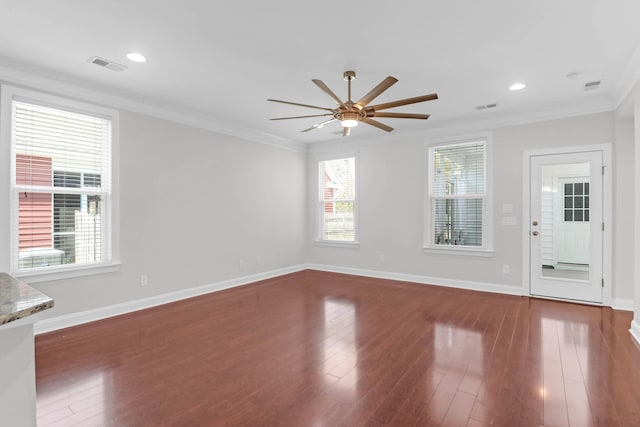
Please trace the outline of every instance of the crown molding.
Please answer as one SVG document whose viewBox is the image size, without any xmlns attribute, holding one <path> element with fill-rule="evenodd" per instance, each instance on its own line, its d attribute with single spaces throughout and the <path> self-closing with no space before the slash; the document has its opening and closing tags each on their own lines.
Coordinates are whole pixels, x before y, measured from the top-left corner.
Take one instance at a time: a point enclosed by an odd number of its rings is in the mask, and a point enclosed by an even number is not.
<svg viewBox="0 0 640 427">
<path fill-rule="evenodd" d="M 161 119 L 230 136 L 249 141 L 300 152 L 305 152 L 307 148 L 305 143 L 262 132 L 230 120 L 206 115 L 198 112 L 191 112 L 179 111 L 142 101 L 131 99 L 123 95 L 114 95 L 112 90 L 108 93 L 108 88 L 97 85 L 92 85 L 101 89 L 94 89 L 85 87 L 91 83 L 66 82 L 61 78 L 48 77 L 15 68 L 0 66 L 0 82 L 29 89 L 42 91 L 52 95 L 61 96 L 108 107 L 142 114 Z"/>
<path fill-rule="evenodd" d="M 538 106 L 535 111 L 508 112 L 504 113 L 495 112 L 488 116 L 481 113 L 484 117 L 472 116 L 467 116 L 450 120 L 430 123 L 424 128 L 395 131 L 392 135 L 386 133 L 375 137 L 367 136 L 350 136 L 348 142 L 350 147 L 361 147 L 385 142 L 419 138 L 423 140 L 432 139 L 445 139 L 457 136 L 457 135 L 491 131 L 501 128 L 554 120 L 615 111 L 616 107 L 613 101 L 606 96 L 602 96 L 587 103 L 582 100 L 568 102 L 558 105 L 551 105 L 547 104 Z M 343 139 L 329 141 L 309 143 L 309 152 L 314 153 L 328 152 L 338 148 L 344 149 L 345 143 Z"/>
<path fill-rule="evenodd" d="M 67 76 L 50 73 L 46 76 L 40 75 L 37 68 L 26 71 L 20 68 L 28 68 L 24 63 L 21 67 L 0 66 L 0 82 L 37 90 L 82 101 L 142 114 L 254 142 L 298 152 L 319 152 L 330 151 L 345 144 L 343 137 L 315 142 L 307 142 L 282 137 L 255 129 L 229 119 L 207 115 L 201 112 L 190 111 L 184 106 L 180 109 L 161 106 L 159 101 L 142 98 L 137 100 L 124 93 L 114 93 L 113 89 L 86 81 L 70 80 Z M 557 104 L 538 105 L 534 111 L 499 112 L 484 112 L 448 120 L 429 122 L 426 128 L 412 128 L 405 130 L 397 130 L 391 135 L 385 134 L 373 137 L 369 135 L 349 137 L 348 146 L 361 146 L 389 141 L 391 136 L 394 140 L 416 137 L 425 138 L 445 138 L 452 135 L 482 131 L 505 127 L 605 112 L 614 111 L 621 106 L 637 82 L 636 76 L 640 75 L 640 48 L 638 48 L 610 98 L 605 95 L 592 99 L 587 102 L 583 99 Z"/>
</svg>

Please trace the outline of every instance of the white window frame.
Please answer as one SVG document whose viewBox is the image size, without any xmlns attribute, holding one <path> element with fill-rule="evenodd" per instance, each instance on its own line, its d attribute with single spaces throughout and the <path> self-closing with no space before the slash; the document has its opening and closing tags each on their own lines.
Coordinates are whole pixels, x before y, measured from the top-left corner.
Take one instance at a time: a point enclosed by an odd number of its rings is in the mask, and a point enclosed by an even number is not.
<svg viewBox="0 0 640 427">
<path fill-rule="evenodd" d="M 0 271 L 7 271 L 14 276 L 24 278 L 31 283 L 70 278 L 111 272 L 119 270 L 119 175 L 117 160 L 119 156 L 119 113 L 115 110 L 36 91 L 3 84 L 0 88 L 0 160 L 0 200 L 5 201 L 0 208 L 0 245 L 4 245 L 4 249 L 0 251 Z M 15 174 L 15 150 L 13 146 L 13 129 L 12 104 L 14 100 L 100 117 L 107 118 L 111 121 L 111 191 L 107 196 L 104 207 L 106 214 L 102 221 L 102 225 L 105 231 L 104 261 L 97 263 L 74 265 L 64 265 L 18 271 L 17 231 L 18 223 L 17 217 L 12 212 L 12 196 L 14 184 L 11 179 Z"/>
<path fill-rule="evenodd" d="M 435 141 L 425 144 L 425 171 L 424 180 L 425 184 L 424 203 L 424 234 L 423 251 L 429 253 L 489 257 L 494 255 L 493 242 L 493 196 L 492 151 L 491 134 L 485 133 L 458 137 L 439 141 Z M 482 246 L 440 245 L 433 243 L 434 234 L 432 203 L 433 199 L 431 192 L 432 178 L 432 154 L 436 148 L 448 147 L 458 145 L 470 144 L 476 142 L 483 142 L 485 146 L 485 163 L 484 167 L 485 187 L 482 227 L 483 242 Z"/>
<path fill-rule="evenodd" d="M 357 152 L 345 152 L 347 153 L 334 154 L 314 157 L 312 169 L 315 177 L 315 190 L 313 193 L 316 219 L 315 222 L 315 244 L 322 246 L 329 246 L 353 248 L 359 248 L 359 203 L 358 199 L 359 189 L 359 161 Z M 336 160 L 346 158 L 354 158 L 354 166 L 355 170 L 354 183 L 355 187 L 354 210 L 354 241 L 328 240 L 323 238 L 323 220 L 324 216 L 323 205 L 321 202 L 320 195 L 323 190 L 323 183 L 320 178 L 320 162 Z"/>
</svg>

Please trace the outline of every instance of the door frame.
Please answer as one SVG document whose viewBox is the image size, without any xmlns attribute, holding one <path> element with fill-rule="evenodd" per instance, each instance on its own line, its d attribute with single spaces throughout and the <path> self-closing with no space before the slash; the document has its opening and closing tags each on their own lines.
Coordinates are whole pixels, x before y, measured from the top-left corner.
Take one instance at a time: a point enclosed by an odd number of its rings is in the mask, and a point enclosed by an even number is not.
<svg viewBox="0 0 640 427">
<path fill-rule="evenodd" d="M 602 263 L 604 283 L 601 306 L 612 306 L 612 291 L 613 287 L 612 278 L 613 244 L 612 240 L 613 234 L 613 210 L 612 206 L 613 200 L 612 147 L 610 143 L 602 144 L 575 146 L 528 150 L 523 151 L 522 176 L 522 204 L 523 208 L 522 219 L 522 294 L 531 296 L 530 285 L 530 275 L 531 271 L 530 258 L 530 249 L 531 197 L 530 191 L 531 185 L 531 173 L 530 160 L 532 156 L 563 154 L 570 154 L 595 151 L 601 151 L 604 169 L 603 182 L 603 221 L 605 225 L 604 229 L 602 247 L 603 258 Z"/>
</svg>

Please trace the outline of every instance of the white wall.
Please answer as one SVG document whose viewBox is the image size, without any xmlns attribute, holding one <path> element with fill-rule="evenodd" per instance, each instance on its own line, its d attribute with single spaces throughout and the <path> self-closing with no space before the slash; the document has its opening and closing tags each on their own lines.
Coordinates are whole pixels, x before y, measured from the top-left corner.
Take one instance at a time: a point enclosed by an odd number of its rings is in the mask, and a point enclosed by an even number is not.
<svg viewBox="0 0 640 427">
<path fill-rule="evenodd" d="M 306 158 L 304 153 L 248 141 L 126 111 L 121 111 L 119 168 L 120 172 L 120 256 L 122 264 L 119 272 L 35 284 L 37 288 L 55 299 L 55 307 L 43 314 L 44 319 L 125 302 L 299 264 L 305 262 L 306 205 Z M 140 274 L 148 274 L 149 286 L 139 286 Z"/>
<path fill-rule="evenodd" d="M 565 146 L 615 143 L 615 122 L 613 113 L 601 113 L 522 125 L 489 129 L 492 135 L 494 256 L 488 258 L 444 255 L 423 252 L 424 154 L 426 144 L 434 140 L 427 135 L 397 136 L 390 134 L 369 143 L 352 143 L 358 149 L 360 244 L 358 249 L 321 246 L 312 243 L 313 233 L 310 228 L 309 259 L 311 263 L 439 278 L 449 281 L 467 281 L 506 286 L 514 290 L 521 288 L 522 255 L 522 159 L 524 150 Z M 309 167 L 309 196 L 308 205 L 311 213 L 315 213 L 316 188 L 314 155 L 331 153 L 327 146 L 314 145 L 311 149 Z M 503 226 L 501 222 L 503 204 L 513 204 L 513 214 L 518 220 L 517 226 Z M 629 281 L 614 284 L 614 298 L 632 298 L 633 292 Z M 624 168 L 614 169 L 617 180 L 633 180 L 633 169 L 623 161 Z M 342 141 L 334 150 L 339 153 L 350 148 L 349 141 Z M 629 277 L 629 267 L 617 266 L 617 272 L 623 277 Z M 616 240 L 614 247 L 616 252 L 624 251 L 625 242 Z M 510 274 L 503 274 L 502 265 L 510 265 Z M 629 148 L 626 144 L 618 153 L 625 156 Z M 629 204 L 629 198 L 618 201 L 625 206 Z M 379 255 L 384 255 L 384 262 L 380 261 Z M 456 138 L 452 133 L 447 139 Z"/>
<path fill-rule="evenodd" d="M 634 153 L 633 157 L 635 174 L 634 179 L 635 208 L 634 211 L 634 242 L 633 263 L 634 267 L 633 284 L 635 293 L 634 302 L 634 319 L 631 326 L 631 333 L 640 344 L 640 84 L 638 84 L 632 94 L 633 100 L 634 134 Z"/>
<path fill-rule="evenodd" d="M 613 226 L 615 247 L 614 248 L 613 266 L 614 294 L 617 298 L 632 300 L 634 296 L 633 282 L 634 237 L 635 228 L 634 223 L 634 199 L 634 180 L 633 176 L 634 166 L 634 127 L 632 119 L 616 120 L 616 142 L 614 146 L 614 167 L 616 171 L 614 182 L 614 222 Z"/>
</svg>

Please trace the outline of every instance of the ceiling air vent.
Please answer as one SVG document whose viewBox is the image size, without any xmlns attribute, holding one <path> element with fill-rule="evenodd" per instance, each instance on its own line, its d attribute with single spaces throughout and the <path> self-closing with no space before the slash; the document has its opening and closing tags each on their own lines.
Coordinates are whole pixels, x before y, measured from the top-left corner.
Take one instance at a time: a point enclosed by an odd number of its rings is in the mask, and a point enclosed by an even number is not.
<svg viewBox="0 0 640 427">
<path fill-rule="evenodd" d="M 492 104 L 488 104 L 477 106 L 476 109 L 479 110 L 483 110 L 495 108 L 497 107 L 497 103 L 490 103 Z"/>
<path fill-rule="evenodd" d="M 601 81 L 591 81 L 593 82 L 589 82 L 585 83 L 584 88 L 586 90 L 593 90 L 599 88 Z"/>
<path fill-rule="evenodd" d="M 113 71 L 117 71 L 119 72 L 125 70 L 127 67 L 123 65 L 97 56 L 90 59 L 89 62 L 94 64 L 108 69 Z"/>
</svg>

